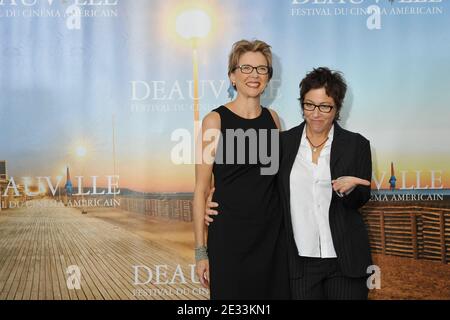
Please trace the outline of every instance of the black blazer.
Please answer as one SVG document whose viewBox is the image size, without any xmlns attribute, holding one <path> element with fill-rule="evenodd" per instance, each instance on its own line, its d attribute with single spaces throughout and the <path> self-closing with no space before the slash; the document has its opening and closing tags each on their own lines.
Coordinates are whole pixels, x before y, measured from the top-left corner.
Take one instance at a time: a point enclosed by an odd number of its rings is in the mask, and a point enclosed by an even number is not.
<svg viewBox="0 0 450 320">
<path fill-rule="evenodd" d="M 348 196 L 340 197 L 333 191 L 329 212 L 329 220 L 333 243 L 336 252 L 339 265 L 344 275 L 350 277 L 360 277 L 367 276 L 367 267 L 372 263 L 367 231 L 362 217 L 358 210 L 370 199 L 370 187 L 362 186 L 357 186 Z M 369 141 L 359 134 L 348 131 L 342 128 L 335 122 L 333 139 L 331 147 L 330 162 L 331 178 L 335 179 L 341 176 L 354 176 L 371 181 L 372 167 L 370 145 Z M 291 219 L 290 204 L 290 198 L 295 196 L 295 190 L 290 190 L 290 176 L 294 161 L 298 152 L 305 122 L 287 131 L 281 133 L 281 155 L 280 170 L 278 179 L 288 238 L 290 277 L 297 278 L 303 276 L 303 268 L 294 239 Z"/>
</svg>

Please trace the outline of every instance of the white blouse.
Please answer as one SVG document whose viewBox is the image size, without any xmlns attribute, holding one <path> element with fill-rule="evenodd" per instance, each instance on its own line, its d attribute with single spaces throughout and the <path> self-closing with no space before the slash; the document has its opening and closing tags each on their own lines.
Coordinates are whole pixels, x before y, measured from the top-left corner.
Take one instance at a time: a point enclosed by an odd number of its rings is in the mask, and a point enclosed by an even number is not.
<svg viewBox="0 0 450 320">
<path fill-rule="evenodd" d="M 329 222 L 329 209 L 332 197 L 332 190 L 330 166 L 330 154 L 334 131 L 334 124 L 329 133 L 327 141 L 321 151 L 318 160 L 318 164 L 312 163 L 312 150 L 306 138 L 306 126 L 304 128 L 299 149 L 290 174 L 290 203 L 293 231 L 299 255 L 307 257 L 332 258 L 337 257 L 333 243 Z"/>
</svg>

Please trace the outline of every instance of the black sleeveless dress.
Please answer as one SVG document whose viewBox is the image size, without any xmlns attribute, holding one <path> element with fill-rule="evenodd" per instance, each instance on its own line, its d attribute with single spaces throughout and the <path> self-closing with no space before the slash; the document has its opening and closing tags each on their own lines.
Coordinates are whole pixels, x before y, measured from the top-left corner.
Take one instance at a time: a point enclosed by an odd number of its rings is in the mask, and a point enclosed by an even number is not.
<svg viewBox="0 0 450 320">
<path fill-rule="evenodd" d="M 218 112 L 221 119 L 221 142 L 217 150 L 213 171 L 216 189 L 212 200 L 219 203 L 218 212 L 208 230 L 208 250 L 210 269 L 210 299 L 290 299 L 286 238 L 279 195 L 276 183 L 276 175 L 261 175 L 261 167 L 270 167 L 270 163 L 263 166 L 258 155 L 256 164 L 249 154 L 250 146 L 246 138 L 245 151 L 245 164 L 239 164 L 236 142 L 234 148 L 234 162 L 227 161 L 227 138 L 226 129 L 243 129 L 246 133 L 248 129 L 256 130 L 258 151 L 262 142 L 267 146 L 262 154 L 270 154 L 270 129 L 276 129 L 276 125 L 268 109 L 262 107 L 262 113 L 256 119 L 244 119 L 223 106 L 212 111 Z M 260 131 L 267 131 L 266 138 L 260 139 Z"/>
</svg>

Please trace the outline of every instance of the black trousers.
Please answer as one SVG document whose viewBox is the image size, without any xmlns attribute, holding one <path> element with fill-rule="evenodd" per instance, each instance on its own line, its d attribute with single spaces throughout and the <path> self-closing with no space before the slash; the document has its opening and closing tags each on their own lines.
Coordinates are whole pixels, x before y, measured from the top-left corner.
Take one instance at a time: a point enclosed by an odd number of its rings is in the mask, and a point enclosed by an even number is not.
<svg viewBox="0 0 450 320">
<path fill-rule="evenodd" d="M 352 278 L 344 276 L 341 272 L 336 258 L 319 258 L 299 257 L 303 271 L 303 276 L 295 279 L 291 279 L 291 286 L 293 299 L 298 300 L 367 300 L 368 296 L 367 277 L 361 278 Z"/>
</svg>

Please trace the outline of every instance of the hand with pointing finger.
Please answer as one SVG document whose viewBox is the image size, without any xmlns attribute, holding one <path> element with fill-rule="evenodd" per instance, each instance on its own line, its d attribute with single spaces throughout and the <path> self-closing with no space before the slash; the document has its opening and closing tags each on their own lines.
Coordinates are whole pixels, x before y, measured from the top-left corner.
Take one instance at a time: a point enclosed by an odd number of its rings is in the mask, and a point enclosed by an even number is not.
<svg viewBox="0 0 450 320">
<path fill-rule="evenodd" d="M 351 176 L 343 176 L 331 181 L 332 183 L 333 190 L 341 197 L 351 192 L 355 187 L 359 185 L 366 186 L 370 186 L 371 182 L 370 181 L 355 177 Z"/>
</svg>

